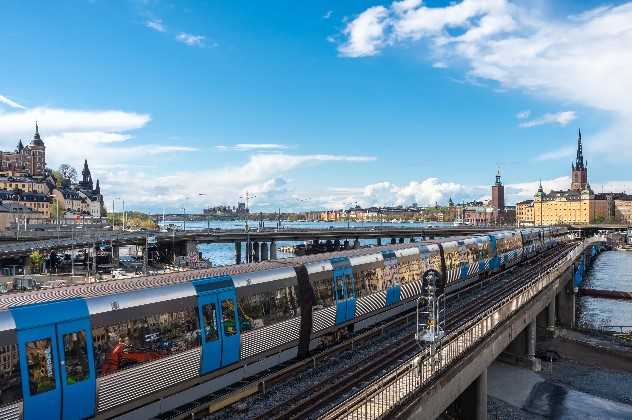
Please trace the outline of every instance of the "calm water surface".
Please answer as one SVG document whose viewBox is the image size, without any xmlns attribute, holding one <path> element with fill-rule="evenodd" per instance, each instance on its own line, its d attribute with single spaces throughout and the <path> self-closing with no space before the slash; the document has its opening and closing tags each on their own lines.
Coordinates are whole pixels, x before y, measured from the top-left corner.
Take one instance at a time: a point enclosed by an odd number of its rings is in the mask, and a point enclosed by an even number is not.
<svg viewBox="0 0 632 420">
<path fill-rule="evenodd" d="M 583 287 L 599 289 L 625 291 L 632 292 L 632 251 L 607 251 L 597 257 L 584 282 Z M 629 326 L 628 330 L 632 330 L 632 301 L 626 301 L 587 297 L 580 297 L 580 310 L 579 325 L 592 328 L 598 328 L 605 325 L 618 325 Z"/>
</svg>

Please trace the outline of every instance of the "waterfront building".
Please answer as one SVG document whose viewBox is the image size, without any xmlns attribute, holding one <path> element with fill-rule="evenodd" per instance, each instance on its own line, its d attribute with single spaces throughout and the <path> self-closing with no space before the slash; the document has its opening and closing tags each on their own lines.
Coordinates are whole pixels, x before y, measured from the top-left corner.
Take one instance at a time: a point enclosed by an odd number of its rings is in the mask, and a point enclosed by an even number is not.
<svg viewBox="0 0 632 420">
<path fill-rule="evenodd" d="M 571 185 L 569 190 L 553 190 L 545 194 L 541 182 L 533 200 L 527 200 L 517 203 L 516 208 L 517 222 L 521 225 L 534 226 L 558 224 L 588 224 L 608 222 L 632 222 L 632 196 L 624 193 L 596 193 L 592 190 L 588 181 L 587 168 L 587 162 L 584 161 L 582 143 L 581 130 L 578 134 L 576 160 L 571 166 Z"/>
</svg>

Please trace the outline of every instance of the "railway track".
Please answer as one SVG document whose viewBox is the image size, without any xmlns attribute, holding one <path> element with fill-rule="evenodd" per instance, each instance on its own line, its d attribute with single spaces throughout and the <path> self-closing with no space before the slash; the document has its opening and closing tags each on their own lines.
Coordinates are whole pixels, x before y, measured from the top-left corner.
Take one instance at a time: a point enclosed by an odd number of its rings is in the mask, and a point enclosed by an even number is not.
<svg viewBox="0 0 632 420">
<path fill-rule="evenodd" d="M 350 412 L 350 409 L 363 402 L 370 400 L 372 394 L 377 392 L 378 388 L 374 383 L 379 382 L 379 389 L 388 389 L 390 393 L 394 392 L 397 394 L 397 387 L 392 392 L 389 383 L 399 383 L 403 375 L 407 374 L 405 370 L 397 369 L 388 372 L 382 376 L 382 380 L 374 382 L 372 388 L 365 392 L 358 392 L 346 398 L 340 403 L 322 415 L 322 418 L 328 419 L 346 418 L 345 415 Z M 527 271 L 519 274 L 515 281 L 511 281 L 507 286 L 503 286 L 500 290 L 492 292 L 486 301 L 491 302 L 495 302 L 500 298 L 506 296 L 519 289 L 518 285 L 525 286 L 522 282 L 530 277 L 538 277 Z M 544 273 L 547 269 L 552 267 L 564 257 L 574 246 L 574 244 L 567 244 L 562 248 L 557 249 L 557 252 L 548 255 L 544 260 L 537 264 L 528 264 L 532 266 L 537 265 L 540 273 Z M 365 412 L 363 418 L 380 418 L 386 414 L 381 407 L 377 407 L 384 404 L 376 401 L 376 413 L 369 412 Z M 455 331 L 463 327 L 467 323 L 452 322 L 452 327 L 446 331 L 446 338 L 450 330 Z M 383 396 L 385 404 L 388 401 L 396 401 L 400 398 L 394 394 Z M 486 304 L 478 311 L 474 311 L 481 314 L 485 313 L 490 305 Z M 401 391 L 405 396 L 408 391 L 408 383 Z M 411 357 L 399 365 L 409 364 L 412 359 Z M 467 308 L 463 313 L 469 312 L 473 312 L 471 308 Z M 463 316 L 459 316 L 460 321 L 468 318 Z M 434 381 L 438 380 L 435 376 Z"/>
<path fill-rule="evenodd" d="M 273 386 L 282 383 L 306 370 L 319 367 L 342 352 L 376 339 L 397 328 L 414 322 L 416 312 L 412 311 L 382 323 L 349 339 L 300 361 L 292 361 L 281 364 L 267 371 L 232 385 L 170 412 L 158 416 L 159 419 L 190 419 L 204 417 L 222 410 L 242 400 L 257 395 L 265 395 Z M 323 381 L 335 385 L 329 386 L 325 383 L 320 383 L 313 388 L 309 398 L 296 397 L 287 402 L 285 409 L 279 406 L 277 416 L 271 410 L 271 418 L 285 418 L 306 417 L 310 410 L 298 410 L 289 407 L 294 400 L 295 405 L 317 407 L 331 402 L 341 395 L 340 390 L 347 390 L 362 382 L 361 378 L 366 378 L 377 375 L 401 359 L 406 359 L 420 349 L 414 339 L 414 334 L 410 334 L 400 341 L 404 344 L 399 349 L 391 348 L 387 350 L 391 356 L 389 358 L 372 356 L 370 365 L 374 365 L 376 369 L 368 368 L 365 361 L 362 374 L 352 373 L 352 369 L 348 368 L 349 375 L 345 375 L 347 384 L 342 379 L 342 371 L 334 381 Z M 512 267 L 507 270 L 448 295 L 448 302 L 467 299 L 471 300 L 480 299 L 482 293 L 490 293 L 490 289 L 498 290 L 501 284 L 498 280 L 514 275 L 519 267 L 530 267 L 544 262 L 543 258 L 549 254 L 545 253 Z M 329 391 L 336 390 L 334 398 L 325 397 L 329 392 L 320 392 L 316 388 Z M 321 396 L 322 400 L 309 403 L 317 396 Z M 288 416 L 278 416 L 288 410 Z M 291 415 L 295 411 L 302 416 Z M 457 308 L 463 312 L 463 307 Z M 390 359 L 390 364 L 386 361 Z"/>
<path fill-rule="evenodd" d="M 373 355 L 341 371 L 336 372 L 331 376 L 258 416 L 257 419 L 280 419 L 309 418 L 350 390 L 370 380 L 387 369 L 403 362 L 423 350 L 414 339 L 414 332 L 378 355 Z M 456 299 L 456 293 L 449 297 L 449 301 L 462 303 L 466 306 L 452 304 L 447 312 L 446 327 L 446 333 L 454 329 L 472 317 L 494 305 L 498 299 L 507 295 L 533 276 L 533 267 L 538 266 L 543 270 L 552 265 L 569 250 L 569 246 L 563 246 L 537 256 L 502 273 L 490 279 L 496 279 L 492 287 L 481 288 L 478 284 L 472 286 L 468 297 Z M 460 291 L 458 295 L 463 295 L 464 291 Z"/>
</svg>

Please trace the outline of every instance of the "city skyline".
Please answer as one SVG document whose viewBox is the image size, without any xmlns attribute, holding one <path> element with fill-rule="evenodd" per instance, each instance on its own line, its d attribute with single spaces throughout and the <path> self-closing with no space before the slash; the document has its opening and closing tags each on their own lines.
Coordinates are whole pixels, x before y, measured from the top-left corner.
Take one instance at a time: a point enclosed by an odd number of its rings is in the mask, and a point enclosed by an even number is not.
<svg viewBox="0 0 632 420">
<path fill-rule="evenodd" d="M 541 177 L 545 191 L 569 187 L 568 165 L 574 155 L 577 129 L 581 127 L 594 191 L 632 190 L 632 180 L 625 169 L 632 156 L 628 64 L 632 64 L 632 2 L 557 2 L 553 5 L 535 1 L 391 2 L 321 2 L 272 8 L 246 3 L 176 6 L 161 1 L 108 3 L 97 1 L 37 5 L 12 1 L 3 4 L 2 31 L 6 41 L 0 48 L 5 64 L 0 70 L 0 150 L 13 150 L 19 139 L 29 139 L 36 119 L 47 148 L 47 164 L 54 169 L 64 162 L 79 168 L 87 158 L 94 176 L 100 179 L 106 206 L 114 196 L 123 198 L 133 208 L 157 211 L 236 203 L 246 190 L 254 194 L 253 210 L 293 210 L 360 206 L 446 203 L 450 196 L 457 202 L 489 198 L 497 166 L 502 170 L 507 205 L 533 197 Z"/>
</svg>

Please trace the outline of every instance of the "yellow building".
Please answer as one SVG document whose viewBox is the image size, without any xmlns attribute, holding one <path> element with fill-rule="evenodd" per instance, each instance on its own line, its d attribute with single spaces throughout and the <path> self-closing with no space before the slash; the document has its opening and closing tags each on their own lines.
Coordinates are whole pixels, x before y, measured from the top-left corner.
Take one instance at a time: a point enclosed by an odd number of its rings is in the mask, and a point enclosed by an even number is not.
<svg viewBox="0 0 632 420">
<path fill-rule="evenodd" d="M 615 215 L 615 220 L 620 223 L 632 224 L 632 199 L 629 197 L 625 197 L 629 199 L 614 199 Z"/>
<path fill-rule="evenodd" d="M 544 194 L 541 184 L 533 200 L 524 201 L 517 204 L 517 221 L 522 225 L 531 225 L 535 226 L 561 224 L 587 224 L 603 222 L 608 218 L 608 200 L 600 194 L 595 195 L 588 184 L 582 191 L 569 190 L 565 191 L 553 191 Z"/>
<path fill-rule="evenodd" d="M 22 177 L 0 176 L 0 189 L 7 190 L 20 190 L 26 192 L 36 192 L 44 194 L 50 194 L 51 190 L 49 185 L 43 180 L 37 180 L 32 178 Z"/>
</svg>

